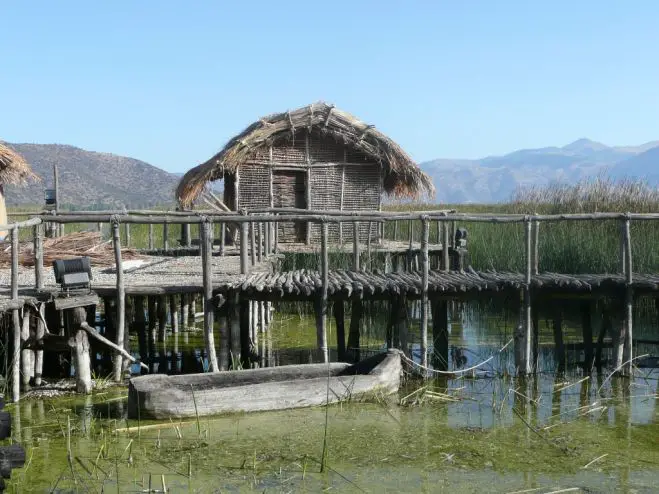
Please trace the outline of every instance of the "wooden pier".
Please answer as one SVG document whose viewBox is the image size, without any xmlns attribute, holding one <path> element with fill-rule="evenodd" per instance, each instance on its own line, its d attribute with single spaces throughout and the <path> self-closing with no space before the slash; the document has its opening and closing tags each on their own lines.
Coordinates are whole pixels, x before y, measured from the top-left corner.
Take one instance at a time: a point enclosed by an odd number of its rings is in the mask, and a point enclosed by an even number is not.
<svg viewBox="0 0 659 494">
<path fill-rule="evenodd" d="M 128 326 L 137 330 L 141 348 L 145 339 L 163 338 L 167 319 L 172 321 L 172 332 L 189 317 L 196 300 L 202 301 L 205 341 L 211 372 L 229 368 L 229 355 L 239 355 L 244 364 L 249 366 L 251 347 L 270 322 L 272 301 L 307 301 L 315 304 L 318 348 L 328 357 L 327 322 L 330 306 L 337 321 L 337 348 L 343 357 L 359 346 L 359 318 L 364 300 L 389 300 L 391 308 L 387 342 L 391 346 L 401 345 L 407 332 L 404 307 L 410 300 L 421 300 L 421 367 L 428 367 L 429 336 L 433 347 L 448 359 L 447 330 L 447 301 L 474 299 L 505 292 L 518 299 L 522 315 L 515 336 L 515 363 L 519 374 L 533 373 L 537 351 L 537 300 L 579 296 L 585 301 L 611 295 L 622 300 L 623 324 L 614 333 L 614 368 L 630 374 L 632 359 L 633 300 L 639 296 L 659 297 L 659 273 L 633 273 L 630 233 L 631 222 L 659 220 L 659 214 L 497 215 L 468 215 L 449 211 L 404 213 L 319 211 L 270 209 L 248 213 L 188 212 L 86 212 L 39 215 L 22 222 L 0 226 L 11 232 L 12 268 L 0 271 L 0 309 L 12 313 L 12 399 L 19 400 L 21 384 L 40 375 L 38 352 L 71 347 L 83 366 L 89 349 L 86 333 L 113 351 L 115 379 L 122 380 L 128 358 L 125 354 Z M 544 222 L 617 220 L 621 224 L 621 264 L 619 273 L 568 274 L 540 272 L 539 225 Z M 52 275 L 43 265 L 43 236 L 45 224 L 110 224 L 116 267 L 93 269 L 92 294 L 64 303 Z M 474 271 L 468 264 L 468 250 L 458 243 L 456 225 L 476 222 L 524 224 L 525 238 L 519 252 L 525 259 L 525 272 Z M 181 247 L 175 248 L 164 242 L 161 255 L 147 255 L 143 266 L 123 269 L 122 251 L 132 224 L 183 225 Z M 320 244 L 278 244 L 278 224 L 291 221 L 319 223 Z M 106 309 L 106 334 L 113 342 L 101 342 L 76 308 L 98 305 L 103 299 Z M 310 251 L 319 254 L 318 269 L 281 272 L 280 267 L 283 255 Z M 18 236 L 21 229 L 33 229 L 33 268 L 20 266 Z M 396 225 L 393 239 L 375 242 L 358 225 L 368 224 L 367 232 L 382 231 L 386 222 L 407 225 L 408 240 L 398 238 Z M 584 303 L 584 332 L 588 362 L 594 358 L 592 326 L 587 322 L 591 309 Z M 74 315 L 57 339 L 47 328 L 58 319 L 57 310 Z M 350 257 L 351 269 L 338 269 L 330 264 L 331 254 L 339 252 Z M 340 243 L 329 245 L 329 225 L 339 225 L 339 231 L 352 232 L 352 239 L 340 235 Z M 385 258 L 383 269 L 373 269 L 363 260 L 377 254 Z M 222 319 L 219 354 L 215 353 L 214 321 Z M 350 327 L 346 345 L 344 303 L 352 304 Z M 212 239 L 216 223 L 222 233 L 234 228 L 234 242 L 227 241 L 227 235 Z M 557 346 L 562 341 L 560 315 L 553 319 Z M 190 238 L 190 224 L 199 224 L 199 241 Z M 421 239 L 412 238 L 413 222 L 420 223 Z M 24 314 L 34 313 L 37 327 L 31 329 Z M 79 388 L 87 392 L 89 377 L 83 376 Z M 437 223 L 436 238 L 430 239 L 430 224 Z M 131 306 L 131 321 L 125 318 Z"/>
</svg>

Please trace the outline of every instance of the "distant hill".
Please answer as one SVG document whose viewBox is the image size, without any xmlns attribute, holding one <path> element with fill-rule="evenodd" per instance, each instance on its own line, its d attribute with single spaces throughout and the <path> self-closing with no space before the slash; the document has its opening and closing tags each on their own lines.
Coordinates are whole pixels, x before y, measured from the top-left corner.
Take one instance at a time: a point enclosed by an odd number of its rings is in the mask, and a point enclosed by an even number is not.
<svg viewBox="0 0 659 494">
<path fill-rule="evenodd" d="M 77 207 L 102 208 L 141 208 L 172 203 L 174 199 L 174 190 L 178 182 L 178 177 L 140 160 L 107 153 L 90 152 L 73 146 L 55 144 L 6 144 L 22 155 L 32 167 L 34 171 L 44 179 L 44 183 L 30 184 L 27 188 L 8 186 L 6 192 L 8 205 L 28 205 L 43 204 L 44 189 L 52 186 L 53 164 L 58 165 L 61 204 Z"/>
<path fill-rule="evenodd" d="M 636 146 L 619 146 L 613 147 L 583 138 L 565 146 L 518 150 L 502 156 L 491 156 L 476 160 L 438 159 L 419 164 L 421 168 L 433 178 L 437 191 L 436 200 L 441 203 L 490 202 L 507 201 L 518 187 L 547 184 L 553 181 L 574 182 L 604 172 L 614 178 L 626 177 L 648 179 L 652 185 L 659 185 L 659 140 Z"/>
</svg>

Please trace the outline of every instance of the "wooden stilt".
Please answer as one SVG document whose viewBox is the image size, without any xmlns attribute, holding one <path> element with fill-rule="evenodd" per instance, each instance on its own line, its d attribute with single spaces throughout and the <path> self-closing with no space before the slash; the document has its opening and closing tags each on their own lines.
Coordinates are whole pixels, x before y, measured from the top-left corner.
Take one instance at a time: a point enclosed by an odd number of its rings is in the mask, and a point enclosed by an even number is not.
<svg viewBox="0 0 659 494">
<path fill-rule="evenodd" d="M 337 338 L 337 345 L 338 361 L 344 361 L 346 357 L 346 349 L 345 326 L 345 306 L 343 300 L 337 300 L 333 302 L 333 314 L 335 319 Z"/>
<path fill-rule="evenodd" d="M 134 296 L 134 329 L 137 334 L 140 359 L 145 362 L 150 362 L 150 356 L 148 351 L 147 328 L 146 317 L 144 303 L 144 297 L 140 296 Z"/>
<path fill-rule="evenodd" d="M 242 222 L 240 225 L 240 229 L 241 233 L 240 238 L 240 256 L 241 274 L 248 274 L 249 272 L 248 246 L 249 238 L 248 232 L 249 228 L 249 224 L 246 222 Z"/>
<path fill-rule="evenodd" d="M 240 307 L 238 295 L 235 292 L 229 295 L 228 315 L 230 326 L 230 364 L 231 368 L 236 369 L 242 360 L 241 355 L 241 335 L 240 312 Z"/>
<path fill-rule="evenodd" d="M 198 295 L 195 293 L 189 295 L 189 309 L 188 326 L 195 326 L 196 320 L 196 304 Z"/>
<path fill-rule="evenodd" d="M 180 295 L 181 303 L 181 324 L 182 328 L 187 327 L 189 320 L 189 294 L 184 293 Z"/>
<path fill-rule="evenodd" d="M 243 369 L 247 369 L 251 368 L 251 349 L 249 333 L 249 301 L 245 300 L 241 300 L 239 304 L 240 336 L 240 358 Z"/>
<path fill-rule="evenodd" d="M 169 248 L 169 224 L 164 222 L 163 227 L 163 248 L 166 252 Z"/>
<path fill-rule="evenodd" d="M 181 226 L 182 232 L 182 245 L 187 248 L 191 247 L 191 236 L 190 225 L 191 224 L 187 223 Z"/>
<path fill-rule="evenodd" d="M 531 355 L 531 367 L 534 373 L 539 371 L 539 335 L 540 327 L 539 316 L 539 312 L 538 303 L 532 305 L 531 309 L 532 327 Z"/>
<path fill-rule="evenodd" d="M 166 333 L 167 311 L 167 297 L 163 296 L 158 297 L 157 306 L 158 328 L 158 341 L 163 343 L 166 339 Z"/>
<path fill-rule="evenodd" d="M 328 362 L 329 357 L 327 333 L 327 320 L 328 298 L 329 274 L 328 249 L 328 225 L 326 221 L 321 224 L 321 272 L 322 282 L 319 303 L 319 309 L 317 312 L 317 330 L 318 346 L 323 355 L 324 362 Z"/>
<path fill-rule="evenodd" d="M 153 224 L 150 223 L 148 226 L 148 249 L 153 251 L 154 247 L 154 228 Z"/>
<path fill-rule="evenodd" d="M 360 259 L 359 236 L 359 222 L 355 221 L 353 223 L 353 271 L 357 272 L 360 271 Z"/>
<path fill-rule="evenodd" d="M 21 380 L 22 388 L 25 390 L 29 389 L 31 376 L 33 378 L 34 368 L 34 351 L 26 348 L 21 350 Z M 21 348 L 30 337 L 30 309 L 26 307 L 23 310 L 23 314 L 21 328 Z"/>
<path fill-rule="evenodd" d="M 442 263 L 441 267 L 444 272 L 450 272 L 449 241 L 450 243 L 449 234 L 449 227 L 448 223 L 444 221 L 442 224 L 442 233 L 443 237 L 442 242 Z"/>
<path fill-rule="evenodd" d="M 178 333 L 179 329 L 179 317 L 178 306 L 175 295 L 170 295 L 169 298 L 170 317 L 171 323 L 172 333 Z"/>
<path fill-rule="evenodd" d="M 12 382 L 11 380 L 12 398 L 12 402 L 18 402 L 20 398 L 20 370 L 21 324 L 19 309 L 12 309 L 12 335 L 13 347 L 11 363 Z M 18 228 L 15 227 L 11 229 L 11 297 L 14 301 L 18 299 L 18 265 L 19 257 Z"/>
<path fill-rule="evenodd" d="M 40 315 L 37 319 L 36 324 L 35 339 L 38 345 L 42 346 L 45 333 L 45 326 L 43 320 L 45 320 L 45 303 L 39 303 L 38 310 Z M 35 358 L 34 363 L 34 385 L 39 387 L 42 383 L 43 363 L 43 349 L 37 349 L 34 353 Z"/>
<path fill-rule="evenodd" d="M 225 255 L 226 233 L 226 226 L 225 222 L 221 222 L 220 225 L 220 253 L 219 251 L 220 256 L 224 256 Z"/>
<path fill-rule="evenodd" d="M 125 316 L 125 303 L 124 276 L 122 262 L 119 223 L 115 221 L 112 224 L 114 253 L 115 257 L 116 271 L 117 315 L 116 321 L 117 325 L 116 330 L 116 343 L 118 347 L 123 348 L 124 344 Z M 115 352 L 114 359 L 114 379 L 118 382 L 122 381 L 122 365 L 123 359 L 121 353 Z"/>
<path fill-rule="evenodd" d="M 361 299 L 353 299 L 351 306 L 351 318 L 349 330 L 347 353 L 351 361 L 356 362 L 360 360 L 360 331 L 361 321 L 363 314 L 363 303 Z"/>
<path fill-rule="evenodd" d="M 408 335 L 409 337 L 409 323 L 407 301 L 406 296 L 400 296 L 395 299 L 394 303 L 399 305 L 397 312 L 398 316 L 396 327 L 394 331 L 397 336 L 398 334 L 399 344 L 399 348 L 409 357 Z"/>
<path fill-rule="evenodd" d="M 44 278 L 43 251 L 44 226 L 42 222 L 34 227 L 34 240 L 33 245 L 35 277 L 35 285 L 37 290 L 43 289 L 44 282 L 43 281 Z"/>
<path fill-rule="evenodd" d="M 204 296 L 204 334 L 205 344 L 208 356 L 209 368 L 210 373 L 219 371 L 215 346 L 214 331 L 214 313 L 215 309 L 213 299 L 212 270 L 212 239 L 210 231 L 212 227 L 212 223 L 205 222 L 200 224 L 202 235 L 202 265 Z"/>
<path fill-rule="evenodd" d="M 582 301 L 580 305 L 582 331 L 584 346 L 584 370 L 586 374 L 590 374 L 594 362 L 593 341 L 593 331 L 591 318 L 592 318 L 590 301 Z"/>
<path fill-rule="evenodd" d="M 625 260 L 625 276 L 626 280 L 625 297 L 625 327 L 626 331 L 624 343 L 624 354 L 625 365 L 622 370 L 625 375 L 631 376 L 633 372 L 633 351 L 632 347 L 633 337 L 633 299 L 634 295 L 632 283 L 633 283 L 633 269 L 631 245 L 630 219 L 626 218 L 624 222 Z"/>
<path fill-rule="evenodd" d="M 603 363 L 603 355 L 604 339 L 606 334 L 612 334 L 613 328 L 609 311 L 605 308 L 601 308 L 601 302 L 600 304 L 600 308 L 597 313 L 597 318 L 600 322 L 595 356 L 595 365 L 598 372 L 602 369 Z"/>
<path fill-rule="evenodd" d="M 87 314 L 84 307 L 77 307 L 71 310 L 71 316 L 72 330 L 75 335 L 75 349 L 76 387 L 77 392 L 87 394 L 91 393 L 92 387 L 90 346 L 87 332 L 81 328 L 81 324 L 86 323 Z"/>
<path fill-rule="evenodd" d="M 124 224 L 125 234 L 125 245 L 128 249 L 131 245 L 131 235 L 130 224 L 126 223 Z"/>
<path fill-rule="evenodd" d="M 216 313 L 219 329 L 220 346 L 218 360 L 219 370 L 224 371 L 229 370 L 230 358 L 230 331 L 227 314 L 228 309 L 228 305 L 222 300 L 223 303 L 216 308 Z"/>
<path fill-rule="evenodd" d="M 524 314 L 523 318 L 524 324 L 523 359 L 520 363 L 518 371 L 525 374 L 530 374 L 532 370 L 531 366 L 532 362 L 532 353 L 531 349 L 532 341 L 532 318 L 531 295 L 532 256 L 532 250 L 531 221 L 528 220 L 524 222 L 525 228 L 525 253 L 526 267 L 525 282 L 523 290 L 524 306 Z"/>
<path fill-rule="evenodd" d="M 421 243 L 422 265 L 421 307 L 421 364 L 424 368 L 428 368 L 428 328 L 429 310 L 428 297 L 429 275 L 429 257 L 428 253 L 429 235 L 429 228 L 430 222 L 427 216 L 422 219 L 422 236 Z"/>
<path fill-rule="evenodd" d="M 433 368 L 440 371 L 448 371 L 449 350 L 448 331 L 448 302 L 445 300 L 438 300 L 431 301 L 432 307 L 433 335 L 433 358 L 432 360 Z"/>
<path fill-rule="evenodd" d="M 562 329 L 562 311 L 560 307 L 554 307 L 553 326 L 553 331 L 555 354 L 555 359 L 557 366 L 557 372 L 562 373 L 565 368 L 565 353 Z"/>
</svg>

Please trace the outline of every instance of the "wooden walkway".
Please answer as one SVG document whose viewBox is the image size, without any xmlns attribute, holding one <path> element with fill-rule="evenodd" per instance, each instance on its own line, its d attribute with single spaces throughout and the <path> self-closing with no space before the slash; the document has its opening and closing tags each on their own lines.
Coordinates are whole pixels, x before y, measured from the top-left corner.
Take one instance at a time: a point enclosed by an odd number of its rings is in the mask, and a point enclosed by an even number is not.
<svg viewBox="0 0 659 494">
<path fill-rule="evenodd" d="M 328 297 L 335 299 L 365 298 L 374 299 L 384 299 L 404 295 L 410 298 L 420 298 L 423 290 L 423 273 L 419 271 L 392 273 L 333 270 L 329 272 Z M 271 273 L 267 272 L 256 273 L 244 279 L 216 287 L 216 291 L 237 290 L 251 298 L 274 300 L 279 299 L 311 299 L 321 293 L 322 285 L 322 273 L 314 270 L 300 270 L 296 271 Z M 513 289 L 519 290 L 525 287 L 525 275 L 521 273 L 468 270 L 464 272 L 449 272 L 430 270 L 428 278 L 428 295 L 458 296 L 462 295 L 487 296 L 487 292 L 496 292 Z M 616 274 L 574 274 L 540 273 L 532 277 L 531 288 L 536 290 L 587 293 L 623 290 L 625 286 L 625 276 Z M 635 274 L 632 286 L 636 292 L 659 293 L 659 274 Z"/>
</svg>

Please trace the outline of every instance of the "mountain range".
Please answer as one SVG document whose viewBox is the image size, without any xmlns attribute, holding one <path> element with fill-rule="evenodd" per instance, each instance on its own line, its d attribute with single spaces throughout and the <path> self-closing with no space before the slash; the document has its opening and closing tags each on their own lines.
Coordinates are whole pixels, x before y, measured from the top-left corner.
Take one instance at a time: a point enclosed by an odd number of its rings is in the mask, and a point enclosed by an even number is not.
<svg viewBox="0 0 659 494">
<path fill-rule="evenodd" d="M 553 181 L 570 183 L 603 173 L 613 178 L 627 177 L 644 179 L 654 186 L 659 186 L 659 140 L 636 146 L 610 146 L 583 138 L 562 147 L 550 147 L 518 150 L 503 156 L 491 156 L 476 160 L 454 159 L 438 159 L 421 163 L 421 168 L 433 178 L 437 190 L 436 201 L 442 203 L 491 203 L 509 200 L 514 191 L 521 187 L 547 184 Z M 52 187 L 52 171 L 54 163 L 58 165 L 61 205 L 77 208 L 143 208 L 172 203 L 176 186 L 182 174 L 167 172 L 143 161 L 111 154 L 88 151 L 73 146 L 56 144 L 8 144 L 29 162 L 37 174 L 44 178 L 44 182 L 30 184 L 26 187 L 7 187 L 6 193 L 8 205 L 35 205 L 43 203 L 44 188 Z"/>
<path fill-rule="evenodd" d="M 647 180 L 653 186 L 659 185 L 659 141 L 653 141 L 637 146 L 609 146 L 583 137 L 563 147 L 550 147 L 518 150 L 503 156 L 492 156 L 475 160 L 453 159 L 438 159 L 420 163 L 421 168 L 432 177 L 437 190 L 436 201 L 442 203 L 491 203 L 509 200 L 516 189 L 534 185 L 545 185 L 551 182 L 571 183 L 603 173 L 614 179 L 629 177 Z"/>
</svg>

